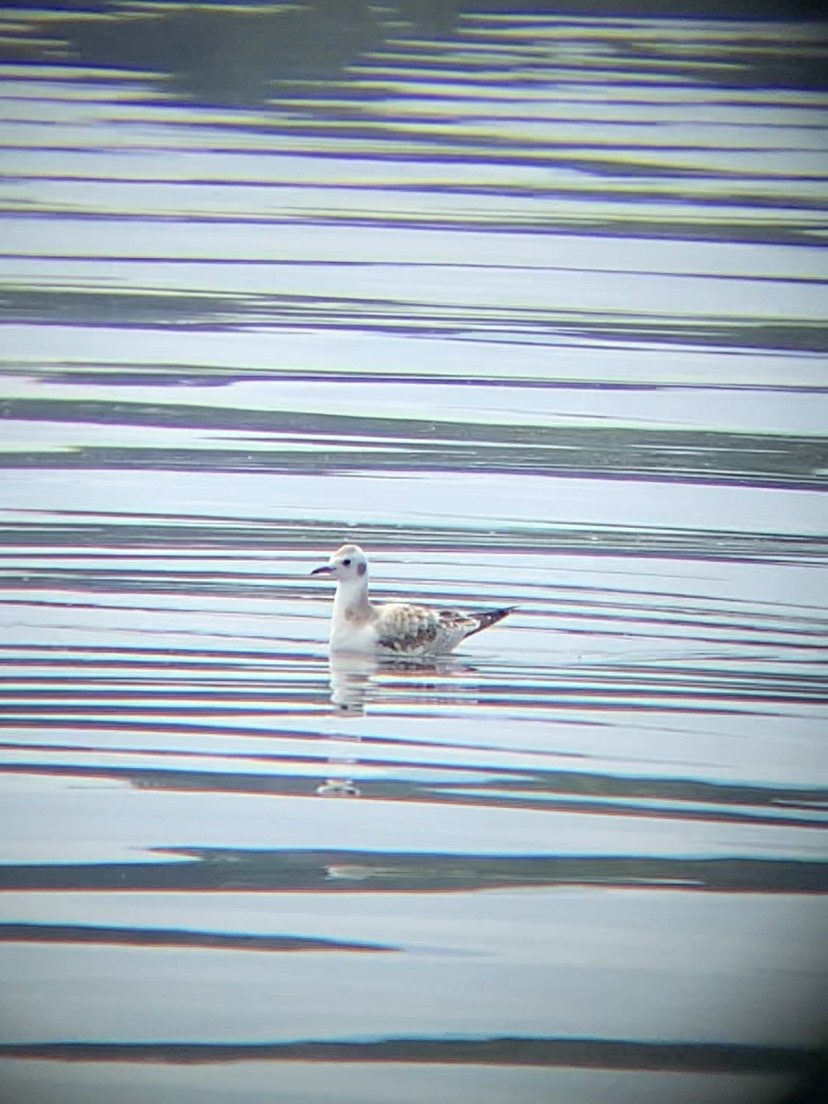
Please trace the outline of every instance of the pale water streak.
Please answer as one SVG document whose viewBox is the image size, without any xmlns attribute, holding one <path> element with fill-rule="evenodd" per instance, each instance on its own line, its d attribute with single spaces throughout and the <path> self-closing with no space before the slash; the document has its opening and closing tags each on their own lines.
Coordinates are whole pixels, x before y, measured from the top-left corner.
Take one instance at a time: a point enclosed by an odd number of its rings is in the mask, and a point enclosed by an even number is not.
<svg viewBox="0 0 828 1104">
<path fill-rule="evenodd" d="M 0 1087 L 9 1101 L 252 1101 L 411 1102 L 758 1102 L 779 1100 L 825 1036 L 825 555 L 826 31 L 769 5 L 754 19 L 740 5 L 711 20 L 677 10 L 632 16 L 606 5 L 315 2 L 290 5 L 104 4 L 5 10 L 0 28 L 4 227 L 0 413 L 3 627 Z M 517 613 L 439 662 L 390 664 L 325 654 L 331 587 L 307 573 L 344 540 L 358 540 L 371 554 L 374 592 L 453 606 L 518 605 Z"/>
</svg>

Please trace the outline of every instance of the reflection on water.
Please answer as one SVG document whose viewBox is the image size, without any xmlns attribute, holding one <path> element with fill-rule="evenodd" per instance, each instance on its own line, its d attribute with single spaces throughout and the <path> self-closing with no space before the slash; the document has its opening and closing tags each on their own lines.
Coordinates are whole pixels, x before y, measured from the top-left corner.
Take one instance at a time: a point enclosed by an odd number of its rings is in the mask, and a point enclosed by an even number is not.
<svg viewBox="0 0 828 1104">
<path fill-rule="evenodd" d="M 381 665 L 380 660 L 371 655 L 345 652 L 333 652 L 329 657 L 331 701 L 335 709 L 344 713 L 363 713 L 371 679 L 378 673 Z"/>
<path fill-rule="evenodd" d="M 317 0 L 286 5 L 67 4 L 7 9 L 0 44 L 4 150 L 0 477 L 3 655 L 0 1088 L 9 1101 L 183 1104 L 205 1098 L 416 1104 L 422 1101 L 760 1104 L 781 1099 L 825 1036 L 825 598 L 825 248 L 826 33 L 781 5 L 719 5 L 712 18 L 655 0 L 630 12 L 582 0 L 566 5 Z M 517 605 L 509 621 L 438 662 L 413 664 L 325 654 L 329 600 L 307 578 L 322 551 L 356 538 L 377 562 L 377 594 L 459 607 Z"/>
<path fill-rule="evenodd" d="M 331 701 L 334 712 L 343 716 L 363 716 L 371 677 L 376 674 L 380 666 L 379 661 L 370 655 L 345 653 L 334 653 L 329 657 Z M 316 787 L 316 794 L 325 797 L 359 797 L 362 791 L 350 775 L 352 765 L 358 762 L 360 737 L 343 732 L 330 738 L 329 770 L 333 775 Z"/>
<path fill-rule="evenodd" d="M 369 654 L 334 652 L 327 657 L 330 675 L 331 702 L 337 712 L 363 714 L 368 701 L 377 701 L 386 705 L 396 698 L 409 705 L 414 699 L 420 704 L 437 705 L 451 702 L 455 683 L 460 686 L 466 700 L 470 700 L 469 692 L 476 667 L 454 654 L 422 658 L 375 657 Z"/>
</svg>

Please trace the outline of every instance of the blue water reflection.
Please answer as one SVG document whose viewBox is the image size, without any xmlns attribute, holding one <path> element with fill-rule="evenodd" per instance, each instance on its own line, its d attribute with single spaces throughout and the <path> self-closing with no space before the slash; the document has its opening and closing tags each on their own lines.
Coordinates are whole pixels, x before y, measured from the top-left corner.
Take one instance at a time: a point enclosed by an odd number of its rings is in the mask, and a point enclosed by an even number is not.
<svg viewBox="0 0 828 1104">
<path fill-rule="evenodd" d="M 5 1099 L 65 1104 L 242 1100 L 503 1103 L 776 1102 L 808 1066 L 825 1034 L 825 595 L 825 133 L 825 29 L 772 3 L 751 12 L 735 0 L 710 16 L 655 1 L 630 12 L 578 0 L 568 6 L 317 0 L 286 5 L 67 4 L 8 9 L 0 49 L 4 147 L 0 480 L 3 647 L 0 1084 Z M 409 664 L 326 656 L 329 596 L 310 584 L 308 569 L 348 537 L 370 549 L 377 597 L 409 596 L 447 606 L 518 605 L 510 619 L 440 662 Z"/>
</svg>

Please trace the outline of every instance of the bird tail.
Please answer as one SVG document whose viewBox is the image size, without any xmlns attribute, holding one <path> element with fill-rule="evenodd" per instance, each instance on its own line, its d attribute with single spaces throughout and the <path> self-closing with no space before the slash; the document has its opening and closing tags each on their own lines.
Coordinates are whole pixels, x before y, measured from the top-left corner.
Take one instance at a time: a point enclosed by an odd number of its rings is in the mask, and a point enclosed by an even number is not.
<svg viewBox="0 0 828 1104">
<path fill-rule="evenodd" d="M 471 616 L 477 623 L 477 627 L 467 635 L 472 635 L 498 622 L 519 607 L 513 606 L 492 610 L 487 610 L 475 611 Z"/>
</svg>

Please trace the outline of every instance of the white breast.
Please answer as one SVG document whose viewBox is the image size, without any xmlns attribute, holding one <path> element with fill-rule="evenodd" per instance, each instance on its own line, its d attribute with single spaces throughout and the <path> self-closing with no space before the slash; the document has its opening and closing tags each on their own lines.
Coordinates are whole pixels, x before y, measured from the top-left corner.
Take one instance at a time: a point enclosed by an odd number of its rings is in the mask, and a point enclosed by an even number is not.
<svg viewBox="0 0 828 1104">
<path fill-rule="evenodd" d="M 344 620 L 338 621 L 334 619 L 329 640 L 330 650 L 364 653 L 375 653 L 377 644 L 377 635 L 372 623 L 364 623 L 356 626 Z"/>
</svg>

